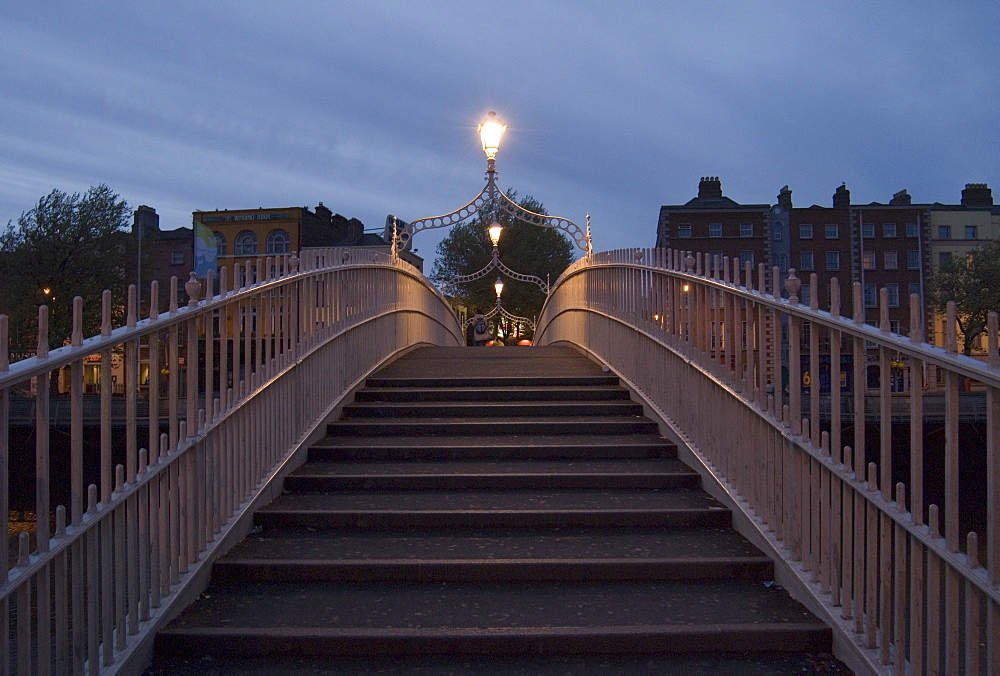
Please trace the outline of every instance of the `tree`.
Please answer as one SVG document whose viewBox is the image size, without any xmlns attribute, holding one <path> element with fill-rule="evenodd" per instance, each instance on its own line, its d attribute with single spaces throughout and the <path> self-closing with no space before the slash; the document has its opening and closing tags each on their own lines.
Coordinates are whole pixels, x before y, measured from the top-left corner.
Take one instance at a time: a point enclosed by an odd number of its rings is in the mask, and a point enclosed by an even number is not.
<svg viewBox="0 0 1000 676">
<path fill-rule="evenodd" d="M 431 277 L 437 284 L 445 284 L 454 277 L 472 274 L 486 267 L 492 259 L 492 245 L 486 228 L 493 222 L 498 222 L 505 227 L 498 245 L 500 261 L 513 271 L 553 282 L 572 261 L 573 245 L 561 231 L 529 224 L 511 217 L 494 206 L 487 205 L 471 220 L 454 226 L 446 238 L 439 243 Z M 511 314 L 531 318 L 538 316 L 545 299 L 544 293 L 536 284 L 508 279 L 496 269 L 481 279 L 455 286 L 453 290 L 453 303 L 471 308 L 479 307 L 485 311 L 494 306 L 496 299 L 494 283 L 499 275 L 505 284 L 502 296 L 503 307 Z M 536 213 L 547 214 L 542 204 L 529 195 L 518 202 L 521 207 Z M 512 200 L 517 200 L 516 190 L 508 189 L 507 193 Z"/>
<path fill-rule="evenodd" d="M 119 324 L 124 312 L 127 288 L 135 273 L 135 244 L 128 230 L 130 213 L 128 204 L 104 184 L 90 188 L 84 195 L 53 190 L 19 218 L 16 226 L 10 222 L 0 237 L 0 254 L 3 264 L 0 276 L 0 311 L 10 317 L 10 348 L 13 353 L 33 353 L 37 344 L 36 318 L 39 304 L 49 306 L 49 348 L 61 346 L 72 334 L 72 304 L 74 296 L 82 296 L 84 303 L 83 327 L 84 337 L 98 334 L 101 321 L 101 296 L 104 289 L 111 290 L 114 321 Z"/>
<path fill-rule="evenodd" d="M 986 330 L 989 311 L 1000 311 L 1000 242 L 992 242 L 973 250 L 965 256 L 954 257 L 942 264 L 929 283 L 929 298 L 936 309 L 942 313 L 946 311 L 948 301 L 955 301 L 957 308 L 957 327 L 962 337 L 964 354 L 969 355 L 977 338 Z"/>
</svg>

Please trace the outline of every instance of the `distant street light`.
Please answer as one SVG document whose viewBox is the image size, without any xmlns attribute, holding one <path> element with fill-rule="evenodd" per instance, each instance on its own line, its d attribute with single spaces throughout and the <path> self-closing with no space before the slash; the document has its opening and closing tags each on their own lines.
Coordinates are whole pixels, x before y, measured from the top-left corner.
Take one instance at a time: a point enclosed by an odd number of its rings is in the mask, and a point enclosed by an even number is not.
<svg viewBox="0 0 1000 676">
<path fill-rule="evenodd" d="M 494 284 L 494 286 L 498 300 L 499 299 L 503 290 L 504 286 L 502 279 L 499 276 Z"/>
</svg>

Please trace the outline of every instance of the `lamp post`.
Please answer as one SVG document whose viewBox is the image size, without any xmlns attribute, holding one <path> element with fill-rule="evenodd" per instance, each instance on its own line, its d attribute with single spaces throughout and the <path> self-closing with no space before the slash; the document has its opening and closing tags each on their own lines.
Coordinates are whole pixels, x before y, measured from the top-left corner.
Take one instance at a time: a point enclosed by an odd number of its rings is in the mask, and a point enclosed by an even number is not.
<svg viewBox="0 0 1000 676">
<path fill-rule="evenodd" d="M 421 230 L 452 226 L 462 222 L 479 212 L 483 207 L 490 205 L 511 217 L 534 226 L 558 229 L 567 234 L 572 242 L 588 256 L 592 253 L 592 242 L 590 232 L 589 213 L 585 230 L 571 220 L 533 212 L 520 206 L 497 187 L 495 159 L 500 147 L 500 141 L 507 127 L 497 116 L 494 111 L 490 111 L 485 119 L 476 127 L 487 159 L 486 185 L 474 199 L 464 206 L 444 215 L 418 219 L 405 224 L 403 228 L 393 232 L 392 256 L 396 257 L 408 246 L 413 236 Z"/>
</svg>

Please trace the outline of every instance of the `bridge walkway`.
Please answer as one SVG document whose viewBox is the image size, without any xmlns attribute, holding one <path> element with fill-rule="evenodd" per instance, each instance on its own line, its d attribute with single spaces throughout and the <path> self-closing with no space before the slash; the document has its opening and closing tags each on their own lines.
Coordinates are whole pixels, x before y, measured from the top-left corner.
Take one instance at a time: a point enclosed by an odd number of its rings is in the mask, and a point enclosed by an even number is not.
<svg viewBox="0 0 1000 676">
<path fill-rule="evenodd" d="M 731 513 L 701 489 L 699 475 L 676 458 L 676 451 L 613 375 L 566 347 L 488 349 L 428 347 L 415 350 L 376 373 L 310 452 L 308 461 L 286 479 L 283 494 L 256 514 L 253 532 L 213 566 L 212 581 L 200 598 L 158 634 L 151 673 L 268 673 L 305 670 L 315 673 L 787 673 L 848 671 L 831 654 L 831 631 L 773 582 L 774 564 L 731 527 Z"/>
</svg>

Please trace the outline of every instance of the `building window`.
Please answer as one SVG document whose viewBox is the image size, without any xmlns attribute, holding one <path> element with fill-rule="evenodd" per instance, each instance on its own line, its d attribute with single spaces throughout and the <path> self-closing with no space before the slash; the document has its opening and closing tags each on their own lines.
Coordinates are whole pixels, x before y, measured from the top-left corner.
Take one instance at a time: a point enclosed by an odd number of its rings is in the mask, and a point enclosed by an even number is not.
<svg viewBox="0 0 1000 676">
<path fill-rule="evenodd" d="M 890 332 L 901 336 L 900 329 L 900 322 L 897 320 L 889 320 L 889 326 Z"/>
<path fill-rule="evenodd" d="M 800 224 L 799 229 L 799 239 L 813 239 L 813 226 L 810 224 Z"/>
<path fill-rule="evenodd" d="M 885 285 L 888 298 L 888 306 L 891 308 L 899 308 L 899 285 L 894 283 Z"/>
<path fill-rule="evenodd" d="M 809 251 L 800 252 L 800 270 L 810 270 L 810 271 L 814 269 L 814 256 L 813 252 Z"/>
<path fill-rule="evenodd" d="M 825 239 L 839 239 L 839 224 L 825 224 Z"/>
<path fill-rule="evenodd" d="M 862 238 L 875 238 L 875 225 L 872 223 L 862 223 Z"/>
<path fill-rule="evenodd" d="M 740 223 L 740 237 L 746 238 L 753 237 L 753 223 Z"/>
<path fill-rule="evenodd" d="M 779 269 L 783 271 L 788 269 L 788 258 L 787 254 L 780 253 L 775 255 L 773 261 L 773 265 L 778 267 Z"/>
<path fill-rule="evenodd" d="M 213 234 L 215 239 L 217 252 L 217 256 L 224 256 L 227 254 L 226 247 L 226 237 L 221 233 L 216 230 Z"/>
<path fill-rule="evenodd" d="M 269 254 L 285 254 L 290 252 L 290 238 L 288 233 L 281 229 L 275 229 L 268 234 L 266 245 L 266 252 Z"/>
<path fill-rule="evenodd" d="M 951 226 L 944 225 L 938 227 L 938 239 L 951 239 Z"/>
<path fill-rule="evenodd" d="M 754 261 L 754 252 L 751 250 L 745 250 L 740 252 L 740 263 L 742 268 L 746 268 L 745 267 L 747 263 L 753 265 Z"/>
<path fill-rule="evenodd" d="M 939 255 L 939 265 L 943 266 L 951 262 L 952 258 L 952 252 L 940 252 Z"/>
<path fill-rule="evenodd" d="M 780 223 L 776 222 L 772 224 L 773 241 L 782 241 L 783 236 L 782 233 L 782 228 Z"/>
<path fill-rule="evenodd" d="M 918 283 L 912 283 L 908 285 L 908 295 L 912 296 L 913 295 L 920 297 L 921 293 L 921 285 Z"/>
<path fill-rule="evenodd" d="M 811 293 L 812 289 L 811 285 L 807 283 L 803 283 L 800 292 L 800 302 L 807 305 L 811 303 Z M 808 326 L 808 323 L 803 323 L 803 327 Z M 802 336 L 807 339 L 805 335 Z"/>
<path fill-rule="evenodd" d="M 257 254 L 258 250 L 257 241 L 257 237 L 255 233 L 251 231 L 242 231 L 237 236 L 235 244 L 235 254 L 238 256 L 252 256 Z"/>
<path fill-rule="evenodd" d="M 716 238 L 721 238 L 723 234 L 722 229 L 722 223 L 709 223 L 709 237 Z"/>
<path fill-rule="evenodd" d="M 965 239 L 973 239 L 971 240 L 977 239 L 977 226 L 973 225 L 970 226 L 966 225 L 965 228 Z"/>
<path fill-rule="evenodd" d="M 862 265 L 864 270 L 875 270 L 875 252 L 871 251 L 864 251 L 862 255 Z"/>
<path fill-rule="evenodd" d="M 690 238 L 692 233 L 691 224 L 678 224 L 678 228 L 677 233 L 678 238 Z"/>
<path fill-rule="evenodd" d="M 897 229 L 895 223 L 884 223 L 882 227 L 883 229 L 883 238 L 897 238 Z"/>
<path fill-rule="evenodd" d="M 907 269 L 912 270 L 916 270 L 920 269 L 920 256 L 918 250 L 907 250 Z"/>
<path fill-rule="evenodd" d="M 864 304 L 866 308 L 873 308 L 877 306 L 877 297 L 876 286 L 873 284 L 864 284 L 863 291 L 864 289 Z"/>
<path fill-rule="evenodd" d="M 840 251 L 826 251 L 826 269 L 829 271 L 835 271 L 840 269 Z"/>
<path fill-rule="evenodd" d="M 184 263 L 185 256 L 183 251 L 171 251 L 171 264 L 175 265 L 179 265 Z"/>
<path fill-rule="evenodd" d="M 909 238 L 915 238 L 919 237 L 919 231 L 917 223 L 906 223 L 906 236 Z"/>
<path fill-rule="evenodd" d="M 888 250 L 883 252 L 884 269 L 889 270 L 894 270 L 898 269 L 898 252 L 894 250 Z"/>
</svg>

